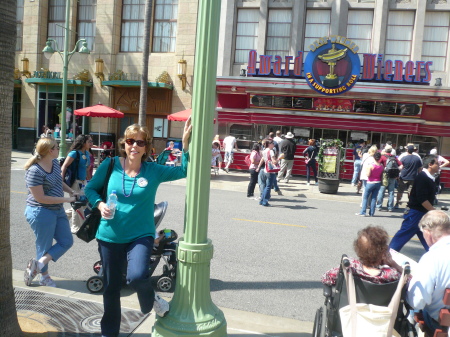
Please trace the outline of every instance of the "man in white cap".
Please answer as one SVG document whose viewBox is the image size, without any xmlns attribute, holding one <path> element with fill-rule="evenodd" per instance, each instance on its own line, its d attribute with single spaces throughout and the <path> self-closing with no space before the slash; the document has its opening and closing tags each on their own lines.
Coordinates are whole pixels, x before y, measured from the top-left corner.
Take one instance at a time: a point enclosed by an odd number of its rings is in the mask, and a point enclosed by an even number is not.
<svg viewBox="0 0 450 337">
<path fill-rule="evenodd" d="M 383 154 L 381 157 L 380 162 L 384 167 L 384 171 L 386 174 L 388 181 L 388 185 L 386 186 L 382 185 L 378 193 L 376 207 L 378 211 L 385 211 L 382 208 L 385 191 L 387 188 L 389 199 L 388 197 L 387 210 L 388 212 L 392 212 L 394 208 L 395 186 L 399 176 L 402 168 L 402 164 L 392 153 L 392 145 L 387 144 L 384 149 Z"/>
<path fill-rule="evenodd" d="M 294 135 L 290 132 L 285 135 L 285 139 L 281 142 L 280 147 L 280 158 L 282 158 L 281 163 L 280 170 L 277 177 L 278 183 L 283 177 L 285 174 L 284 179 L 285 183 L 288 183 L 291 176 L 294 161 L 294 157 L 296 149 L 296 144 L 294 139 Z"/>
</svg>

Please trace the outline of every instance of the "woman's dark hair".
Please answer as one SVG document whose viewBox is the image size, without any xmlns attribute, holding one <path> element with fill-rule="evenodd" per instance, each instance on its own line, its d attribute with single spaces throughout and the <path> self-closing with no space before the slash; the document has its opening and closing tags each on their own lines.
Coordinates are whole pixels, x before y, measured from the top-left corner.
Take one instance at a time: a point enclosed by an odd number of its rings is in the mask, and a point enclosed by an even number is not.
<svg viewBox="0 0 450 337">
<path fill-rule="evenodd" d="M 381 153 L 380 152 L 376 152 L 373 156 L 376 161 L 379 161 L 381 158 Z"/>
<path fill-rule="evenodd" d="M 358 257 L 362 264 L 368 267 L 376 267 L 382 264 L 382 262 L 388 250 L 388 244 L 389 238 L 387 233 L 382 227 L 378 226 L 368 226 L 358 232 L 358 236 L 354 243 L 354 249 Z"/>
<path fill-rule="evenodd" d="M 252 149 L 252 151 L 260 151 L 260 145 L 258 143 L 254 143 Z"/>
<path fill-rule="evenodd" d="M 85 144 L 91 137 L 90 135 L 78 135 L 70 148 L 70 151 L 77 150 L 81 150 Z"/>
</svg>

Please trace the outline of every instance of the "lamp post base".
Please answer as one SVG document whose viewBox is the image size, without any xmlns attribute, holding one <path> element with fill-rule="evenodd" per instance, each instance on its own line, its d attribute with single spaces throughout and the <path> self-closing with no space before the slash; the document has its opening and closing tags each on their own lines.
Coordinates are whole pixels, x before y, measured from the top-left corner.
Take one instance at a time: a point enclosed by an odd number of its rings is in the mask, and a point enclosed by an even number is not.
<svg viewBox="0 0 450 337">
<path fill-rule="evenodd" d="M 153 330 L 152 336 L 163 337 L 172 337 L 183 336 L 187 337 L 202 336 L 227 336 L 227 327 L 226 320 L 221 310 L 212 302 L 210 294 L 210 261 L 213 255 L 213 246 L 210 239 L 204 244 L 189 244 L 180 239 L 178 250 L 178 264 L 177 283 L 173 299 L 170 304 L 170 313 L 164 318 L 157 317 Z"/>
</svg>

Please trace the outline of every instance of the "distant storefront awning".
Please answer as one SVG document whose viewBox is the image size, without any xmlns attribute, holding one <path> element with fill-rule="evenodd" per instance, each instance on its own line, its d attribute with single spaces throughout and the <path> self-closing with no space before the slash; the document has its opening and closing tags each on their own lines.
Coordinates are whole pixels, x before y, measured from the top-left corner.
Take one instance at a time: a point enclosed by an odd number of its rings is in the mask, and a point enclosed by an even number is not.
<svg viewBox="0 0 450 337">
<path fill-rule="evenodd" d="M 136 81 L 116 80 L 113 80 L 109 81 L 103 81 L 102 84 L 103 86 L 118 87 L 140 87 L 141 83 L 140 81 Z M 173 90 L 173 85 L 164 83 L 156 82 L 148 82 L 148 87 L 151 88 L 157 88 Z"/>
<path fill-rule="evenodd" d="M 182 111 L 181 111 L 168 115 L 168 120 L 175 121 L 185 121 L 191 116 L 192 110 L 193 109 L 187 109 Z"/>
<path fill-rule="evenodd" d="M 40 78 L 29 78 L 25 79 L 25 82 L 30 84 L 49 85 L 62 85 L 63 81 L 62 79 L 58 79 Z M 92 87 L 94 83 L 80 80 L 76 80 L 70 79 L 68 81 L 68 85 L 77 86 L 83 86 Z"/>
</svg>

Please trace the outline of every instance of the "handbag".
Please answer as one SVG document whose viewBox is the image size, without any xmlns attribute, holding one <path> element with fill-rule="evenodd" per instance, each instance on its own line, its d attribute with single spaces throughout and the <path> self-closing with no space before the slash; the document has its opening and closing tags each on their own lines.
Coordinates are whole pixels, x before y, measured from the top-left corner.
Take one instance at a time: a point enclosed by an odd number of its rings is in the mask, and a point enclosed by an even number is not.
<svg viewBox="0 0 450 337">
<path fill-rule="evenodd" d="M 276 173 L 280 171 L 280 166 L 277 164 L 273 164 L 270 154 L 270 149 L 267 153 L 267 158 L 265 161 L 265 171 L 268 173 Z"/>
<path fill-rule="evenodd" d="M 244 161 L 248 167 L 249 166 L 252 164 L 250 159 L 250 155 L 247 155 L 244 159 Z"/>
<path fill-rule="evenodd" d="M 82 240 L 88 243 L 94 239 L 96 235 L 101 219 L 101 211 L 97 208 L 93 208 L 91 212 L 85 219 L 83 223 L 79 229 L 76 233 L 76 236 Z M 114 166 L 114 158 L 111 158 L 110 162 L 103 187 L 101 197 L 102 201 L 106 199 L 107 186 Z"/>
<path fill-rule="evenodd" d="M 397 313 L 403 287 L 407 279 L 404 268 L 403 272 L 394 295 L 387 307 L 370 304 L 360 303 L 356 303 L 356 291 L 353 277 L 350 266 L 344 270 L 344 274 L 347 287 L 349 304 L 338 311 L 341 319 L 342 332 L 344 337 L 357 337 L 361 336 L 370 337 L 385 337 L 398 336 L 393 329 Z"/>
</svg>

